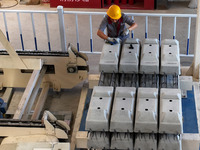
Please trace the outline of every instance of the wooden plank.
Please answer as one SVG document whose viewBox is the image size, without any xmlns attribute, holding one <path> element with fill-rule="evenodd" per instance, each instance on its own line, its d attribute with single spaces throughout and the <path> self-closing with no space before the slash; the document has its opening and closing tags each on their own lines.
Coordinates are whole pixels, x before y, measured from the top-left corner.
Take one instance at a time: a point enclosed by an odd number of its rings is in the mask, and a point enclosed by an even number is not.
<svg viewBox="0 0 200 150">
<path fill-rule="evenodd" d="M 188 70 L 187 69 L 186 75 L 190 76 L 193 75 L 194 62 L 194 60 L 191 65 Z"/>
<path fill-rule="evenodd" d="M 38 135 L 36 134 L 46 135 L 46 129 L 44 128 L 35 128 L 19 127 L 0 127 L 0 136 L 2 137 L 13 136 L 32 135 Z"/>
<path fill-rule="evenodd" d="M 87 149 L 88 148 L 87 144 L 88 138 L 88 132 L 86 131 L 78 131 L 76 134 L 76 148 L 82 148 Z"/>
<path fill-rule="evenodd" d="M 4 89 L 3 88 L 3 83 L 4 82 L 0 81 L 0 90 Z"/>
<path fill-rule="evenodd" d="M 34 70 L 27 85 L 27 86 L 21 99 L 17 109 L 14 115 L 13 119 L 21 119 L 22 116 L 26 107 L 32 92 L 34 87 L 35 87 L 36 82 L 39 76 L 40 70 Z"/>
<path fill-rule="evenodd" d="M 0 68 L 15 69 L 27 69 L 40 70 L 42 68 L 43 62 L 41 59 L 37 59 L 29 58 L 31 59 L 22 58 L 23 61 L 26 65 L 26 67 L 24 67 L 18 64 L 18 60 L 17 62 L 15 58 L 14 59 L 12 58 L 1 56 L 0 61 Z"/>
<path fill-rule="evenodd" d="M 40 88 L 42 81 L 47 69 L 47 66 L 43 66 L 42 70 L 41 70 L 37 81 L 35 86 L 29 99 L 28 108 L 27 106 L 24 114 L 23 117 L 23 119 L 28 119 L 29 114 L 31 111 L 33 105 L 36 99 L 36 97 Z"/>
<path fill-rule="evenodd" d="M 98 74 L 93 74 L 89 75 L 89 79 L 88 77 L 89 83 L 89 88 L 92 89 L 93 89 L 94 86 L 98 86 L 100 75 Z"/>
<path fill-rule="evenodd" d="M 31 120 L 35 120 L 39 119 L 39 116 L 44 106 L 48 93 L 50 85 L 48 82 L 46 83 L 44 83 L 43 86 L 41 93 L 37 102 L 36 106 L 34 110 L 34 112 L 31 118 Z"/>
<path fill-rule="evenodd" d="M 193 73 L 193 77 L 197 79 L 199 79 L 199 70 L 200 58 L 199 60 L 200 56 L 200 1 L 196 1 L 198 2 L 197 7 L 197 13 L 196 26 L 195 41 L 194 56 L 194 60 Z"/>
<path fill-rule="evenodd" d="M 9 103 L 11 99 L 11 97 L 13 93 L 13 88 L 6 88 L 6 89 L 2 97 L 2 98 L 4 101 L 4 103 Z"/>
<path fill-rule="evenodd" d="M 8 41 L 4 34 L 3 33 L 1 29 L 0 31 L 0 40 L 2 44 L 9 54 L 12 60 L 13 59 L 15 61 L 16 65 L 18 65 L 20 68 L 27 69 L 27 67 L 24 63 L 20 58 L 13 47 L 11 45 Z"/>
<path fill-rule="evenodd" d="M 4 103 L 2 106 L 5 111 L 7 111 L 9 103 L 10 103 L 12 95 L 13 95 L 13 88 L 6 88 L 6 89 L 2 97 L 1 98 L 3 99 Z"/>
<path fill-rule="evenodd" d="M 200 83 L 198 82 L 193 82 L 194 94 L 196 107 L 196 111 L 198 124 L 198 131 L 200 131 Z"/>
<path fill-rule="evenodd" d="M 6 110 L 6 115 L 8 115 L 12 117 L 13 117 L 17 109 L 19 103 L 23 95 L 24 91 L 23 89 L 19 88 L 15 89 L 15 90 L 13 94 L 12 98 L 7 111 Z"/>
<path fill-rule="evenodd" d="M 71 146 L 71 150 L 74 150 L 75 149 L 76 135 L 79 130 L 82 117 L 84 109 L 86 98 L 88 90 L 88 83 L 84 83 L 83 86 L 81 93 L 79 104 L 77 112 L 75 121 L 74 126 L 73 133 L 72 131 Z"/>
<path fill-rule="evenodd" d="M 41 59 L 29 59 L 31 58 L 27 59 L 25 58 L 23 59 L 22 59 L 25 64 L 26 64 L 27 68 L 27 69 L 40 70 L 41 70 L 41 69 L 43 65 L 43 60 Z"/>
</svg>

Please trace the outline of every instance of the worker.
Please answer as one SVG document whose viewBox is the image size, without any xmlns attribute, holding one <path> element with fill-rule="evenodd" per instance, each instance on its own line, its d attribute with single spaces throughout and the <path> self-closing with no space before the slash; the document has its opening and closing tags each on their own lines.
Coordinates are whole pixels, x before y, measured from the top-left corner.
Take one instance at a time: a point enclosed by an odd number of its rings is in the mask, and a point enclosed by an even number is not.
<svg viewBox="0 0 200 150">
<path fill-rule="evenodd" d="M 129 32 L 133 30 L 137 27 L 137 25 L 134 20 L 129 17 L 123 13 L 121 13 L 121 10 L 119 6 L 117 5 L 111 5 L 108 10 L 107 13 L 107 14 L 103 19 L 101 23 L 97 32 L 97 35 L 101 38 L 105 40 L 107 42 L 112 45 L 119 43 L 120 42 L 116 39 L 120 39 L 121 42 L 124 42 L 129 36 Z M 107 28 L 107 34 L 109 35 L 105 35 L 104 32 L 105 28 Z M 125 25 L 126 22 L 129 26 L 128 29 Z"/>
</svg>

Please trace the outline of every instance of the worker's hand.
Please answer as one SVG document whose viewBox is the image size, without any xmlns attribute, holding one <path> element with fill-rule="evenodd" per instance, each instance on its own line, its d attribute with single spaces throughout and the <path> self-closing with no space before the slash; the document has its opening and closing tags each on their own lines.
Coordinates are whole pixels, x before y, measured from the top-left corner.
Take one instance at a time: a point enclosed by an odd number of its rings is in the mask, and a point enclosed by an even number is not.
<svg viewBox="0 0 200 150">
<path fill-rule="evenodd" d="M 106 43 L 110 43 L 108 44 L 113 45 L 120 43 L 114 38 L 112 38 L 108 37 L 106 41 Z"/>
<path fill-rule="evenodd" d="M 128 35 L 130 30 L 127 28 L 123 31 L 122 35 L 124 36 Z"/>
<path fill-rule="evenodd" d="M 121 39 L 119 38 L 113 38 L 118 42 L 116 43 L 121 43 Z"/>
</svg>

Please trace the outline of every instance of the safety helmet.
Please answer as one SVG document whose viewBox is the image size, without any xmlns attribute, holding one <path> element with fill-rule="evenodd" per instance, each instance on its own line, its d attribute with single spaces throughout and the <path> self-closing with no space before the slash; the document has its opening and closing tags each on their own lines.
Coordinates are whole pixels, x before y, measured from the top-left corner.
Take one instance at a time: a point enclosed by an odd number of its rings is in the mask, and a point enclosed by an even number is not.
<svg viewBox="0 0 200 150">
<path fill-rule="evenodd" d="M 108 10 L 107 13 L 108 16 L 112 19 L 120 19 L 121 17 L 121 10 L 119 6 L 117 5 L 111 5 Z"/>
</svg>

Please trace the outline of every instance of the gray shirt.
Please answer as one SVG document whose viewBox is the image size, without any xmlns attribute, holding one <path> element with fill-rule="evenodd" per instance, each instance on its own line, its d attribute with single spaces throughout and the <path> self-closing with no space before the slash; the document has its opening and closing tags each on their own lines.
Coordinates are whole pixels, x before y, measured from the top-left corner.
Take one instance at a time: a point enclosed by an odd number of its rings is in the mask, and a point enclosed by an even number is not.
<svg viewBox="0 0 200 150">
<path fill-rule="evenodd" d="M 99 27 L 99 31 L 100 29 L 103 33 L 105 29 L 107 26 L 107 32 L 109 37 L 118 37 L 122 36 L 122 34 L 125 28 L 126 28 L 125 23 L 126 23 L 131 26 L 134 22 L 134 20 L 133 20 L 129 17 L 123 13 L 122 12 L 122 16 L 116 23 L 112 22 L 108 16 L 108 15 L 105 16 L 101 23 Z"/>
</svg>

